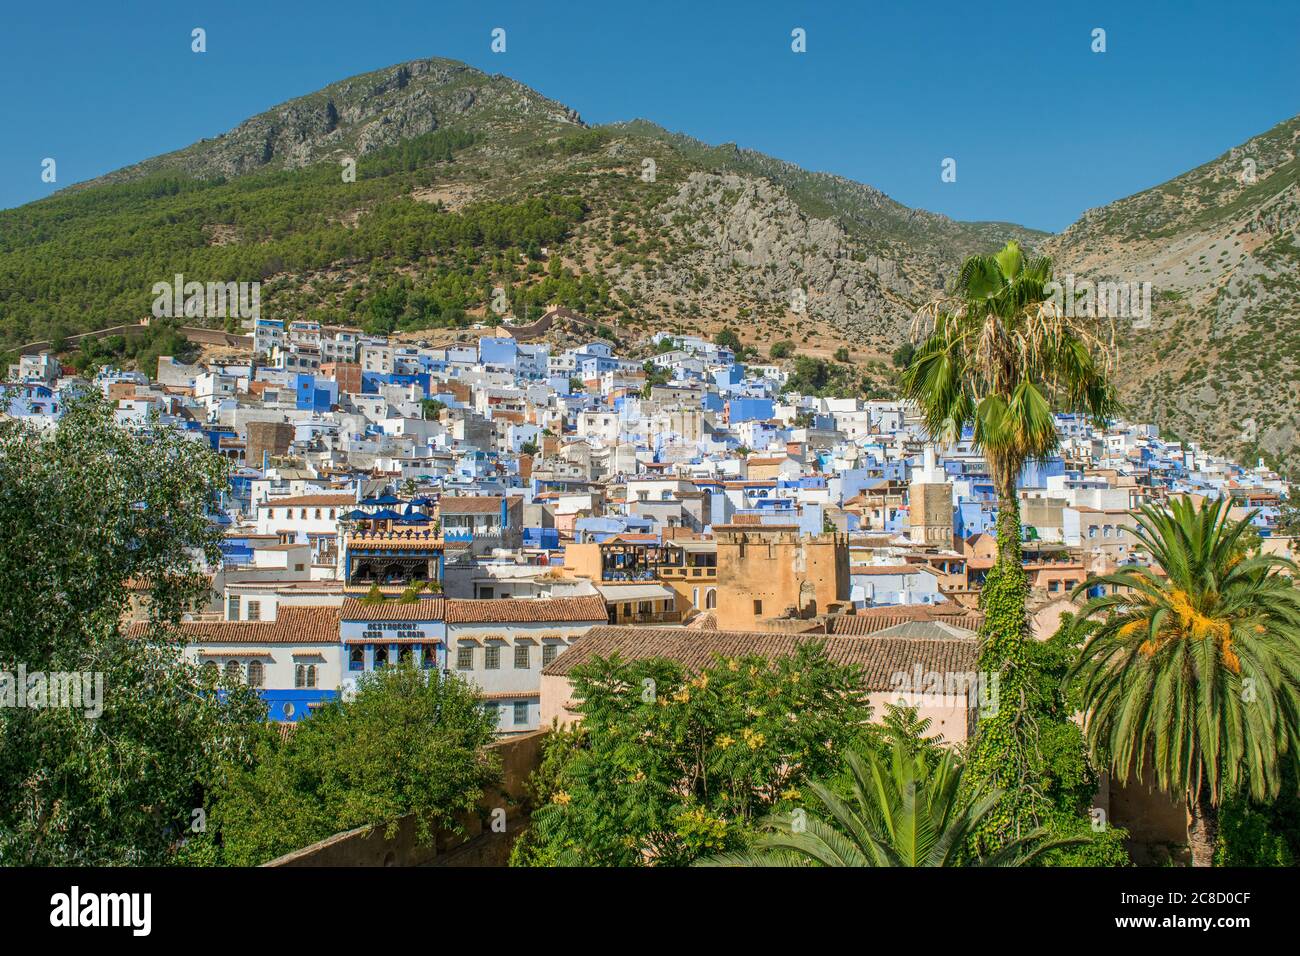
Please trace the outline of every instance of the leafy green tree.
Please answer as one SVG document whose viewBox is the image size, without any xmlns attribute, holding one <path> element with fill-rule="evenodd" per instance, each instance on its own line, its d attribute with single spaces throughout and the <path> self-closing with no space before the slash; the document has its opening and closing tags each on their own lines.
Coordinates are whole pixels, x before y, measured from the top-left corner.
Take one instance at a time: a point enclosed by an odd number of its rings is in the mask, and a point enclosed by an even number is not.
<svg viewBox="0 0 1300 956">
<path fill-rule="evenodd" d="M 1122 782 L 1151 770 L 1160 789 L 1184 795 L 1190 816 L 1189 837 L 1194 866 L 1211 866 L 1218 841 L 1218 808 L 1226 796 L 1243 790 L 1257 801 L 1273 799 L 1280 791 L 1284 765 L 1295 760 L 1300 721 L 1300 593 L 1288 573 L 1296 566 L 1274 556 L 1244 556 L 1240 544 L 1252 516 L 1233 522 L 1226 499 L 1197 503 L 1174 498 L 1166 511 L 1145 505 L 1133 533 L 1161 573 L 1139 565 L 1088 579 L 1079 590 L 1101 587 L 1109 591 L 1087 602 L 1082 615 L 1098 622 L 1071 674 L 1086 712 L 1089 743 L 1106 754 L 1116 778 Z"/>
<path fill-rule="evenodd" d="M 1256 866 L 1295 867 L 1300 860 L 1300 776 L 1294 761 L 1285 761 L 1282 770 L 1282 783 L 1277 797 L 1262 801 L 1252 800 L 1247 792 L 1239 792 L 1226 796 L 1219 811 L 1220 841 L 1214 864 L 1218 866 Z"/>
<path fill-rule="evenodd" d="M 905 342 L 896 349 L 892 354 L 892 363 L 895 368 L 905 369 L 910 365 L 915 354 L 916 349 L 914 344 L 910 342 Z"/>
<path fill-rule="evenodd" d="M 439 829 L 458 827 L 458 817 L 474 808 L 485 789 L 499 778 L 499 761 L 486 747 L 494 739 L 495 721 L 479 704 L 476 688 L 456 675 L 443 676 L 404 664 L 361 675 L 353 701 L 333 703 L 305 719 L 287 738 L 273 732 L 262 735 L 254 765 L 233 765 L 218 790 L 209 816 L 226 865 L 256 865 L 339 832 L 363 826 L 381 827 L 391 836 L 401 818 L 415 815 L 418 839 L 428 842 Z"/>
<path fill-rule="evenodd" d="M 830 663 L 820 645 L 809 641 L 792 656 L 771 661 L 758 657 L 724 658 L 692 675 L 662 658 L 629 662 L 596 659 L 573 669 L 573 694 L 583 721 L 576 732 L 555 737 L 543 764 L 547 777 L 529 831 L 515 851 L 513 863 L 529 865 L 684 865 L 702 855 L 743 846 L 757 819 L 798 799 L 807 781 L 833 774 L 839 764 L 838 751 L 867 738 L 870 711 L 857 670 Z"/>
<path fill-rule="evenodd" d="M 814 815 L 801 808 L 767 816 L 761 825 L 763 832 L 746 851 L 716 855 L 697 861 L 697 865 L 724 866 L 817 865 L 834 867 L 1017 866 L 1032 864 L 1048 851 L 1083 838 L 1048 839 L 1047 830 L 1037 829 L 1009 841 L 989 855 L 971 856 L 966 849 L 982 818 L 993 810 L 1001 794 L 971 795 L 962 785 L 963 765 L 953 750 L 942 751 L 937 758 L 910 743 L 887 746 L 885 755 L 870 749 L 844 754 L 851 774 L 851 799 L 845 800 L 825 783 L 813 781 L 807 785 L 826 817 Z M 907 740 L 916 726 L 894 727 L 894 731 Z"/>
<path fill-rule="evenodd" d="M 737 333 L 729 327 L 725 327 L 714 336 L 714 344 L 726 348 L 730 349 L 734 352 L 738 352 L 742 347 L 741 341 Z"/>
<path fill-rule="evenodd" d="M 440 413 L 447 406 L 442 401 L 435 399 L 426 399 L 421 399 L 421 404 L 422 418 L 426 420 L 436 419 Z"/>
<path fill-rule="evenodd" d="M 773 343 L 769 350 L 769 357 L 773 360 L 779 360 L 787 358 L 794 353 L 794 342 L 788 339 L 784 339 Z"/>
<path fill-rule="evenodd" d="M 116 425 L 111 407 L 98 396 L 70 402 L 58 429 L 45 435 L 12 419 L 0 423 L 0 672 L 82 673 L 102 679 L 101 713 L 69 707 L 0 708 L 0 863 L 31 865 L 162 865 L 172 860 L 181 838 L 203 824 L 199 810 L 222 765 L 244 762 L 251 752 L 251 729 L 265 716 L 264 706 L 245 687 L 212 685 L 184 657 L 173 628 L 183 613 L 208 603 L 211 585 L 202 565 L 219 562 L 221 533 L 208 514 L 226 480 L 228 463 L 197 441 L 155 422 L 138 430 Z M 143 622 L 128 634 L 124 624 L 135 596 L 141 599 Z"/>
</svg>

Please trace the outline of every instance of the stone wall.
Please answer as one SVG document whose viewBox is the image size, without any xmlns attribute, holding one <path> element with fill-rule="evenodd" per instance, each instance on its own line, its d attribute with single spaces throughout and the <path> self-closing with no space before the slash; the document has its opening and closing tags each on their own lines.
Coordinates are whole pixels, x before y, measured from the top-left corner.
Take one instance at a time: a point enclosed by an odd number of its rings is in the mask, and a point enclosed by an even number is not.
<svg viewBox="0 0 1300 956">
<path fill-rule="evenodd" d="M 438 831 L 431 842 L 419 840 L 415 818 L 407 817 L 399 821 L 392 837 L 387 836 L 382 828 L 365 827 L 337 834 L 264 864 L 269 867 L 415 866 L 504 866 L 514 841 L 528 821 L 528 811 L 525 784 L 540 763 L 543 743 L 548 731 L 540 730 L 497 742 L 489 747 L 501 760 L 501 783 L 480 800 L 478 811 L 461 818 L 462 834 L 450 830 Z M 499 809 L 505 809 L 505 831 L 497 832 L 492 829 L 492 813 Z"/>
</svg>

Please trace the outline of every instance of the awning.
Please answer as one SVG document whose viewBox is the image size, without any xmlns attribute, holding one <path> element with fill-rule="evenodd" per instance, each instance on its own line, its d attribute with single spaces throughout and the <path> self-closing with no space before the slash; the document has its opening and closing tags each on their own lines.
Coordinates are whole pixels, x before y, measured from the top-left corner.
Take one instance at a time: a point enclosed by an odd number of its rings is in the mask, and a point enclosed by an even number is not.
<svg viewBox="0 0 1300 956">
<path fill-rule="evenodd" d="M 636 584 L 632 585 L 597 585 L 596 588 L 606 602 L 611 603 L 619 603 L 629 601 L 675 600 L 676 594 L 672 589 L 664 585 L 656 584 Z"/>
</svg>

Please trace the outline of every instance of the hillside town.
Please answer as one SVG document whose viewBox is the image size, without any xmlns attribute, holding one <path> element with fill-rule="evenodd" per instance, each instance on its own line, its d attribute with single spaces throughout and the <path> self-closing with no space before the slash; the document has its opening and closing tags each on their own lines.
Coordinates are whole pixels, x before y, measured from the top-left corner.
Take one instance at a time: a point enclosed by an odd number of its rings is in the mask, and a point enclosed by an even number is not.
<svg viewBox="0 0 1300 956">
<path fill-rule="evenodd" d="M 515 339 L 508 324 L 485 330 L 477 340 L 433 348 L 300 321 L 248 323 L 245 350 L 188 365 L 164 355 L 154 376 L 104 366 L 86 381 L 45 350 L 10 364 L 2 403 L 5 415 L 52 429 L 72 396 L 93 390 L 114 404 L 117 421 L 132 428 L 175 428 L 230 460 L 232 475 L 212 516 L 224 529 L 223 561 L 212 568 L 210 600 L 185 617 L 189 658 L 257 689 L 273 722 L 298 723 L 327 701 L 349 697 L 360 675 L 403 661 L 473 680 L 501 735 L 522 734 L 572 719 L 567 672 L 592 655 L 663 656 L 684 662 L 717 653 L 778 655 L 797 636 L 823 635 L 833 654 L 864 665 L 876 701 L 898 699 L 902 674 L 975 670 L 981 584 L 996 558 L 997 499 L 988 468 L 968 433 L 947 448 L 929 444 L 916 409 L 906 401 L 806 396 L 791 388 L 788 364 L 742 364 L 731 348 L 700 337 L 657 334 L 640 346 L 650 359 L 627 358 L 602 339 L 564 348 Z M 1229 500 L 1234 518 L 1250 514 L 1265 553 L 1294 557 L 1293 539 L 1275 532 L 1288 485 L 1262 463 L 1250 468 L 1164 437 L 1154 425 L 1116 422 L 1103 429 L 1073 415 L 1056 416 L 1060 452 L 1025 466 L 1017 485 L 1034 636 L 1049 638 L 1086 579 L 1150 561 L 1133 532 L 1137 508 L 1178 498 Z M 967 740 L 977 709 L 972 688 L 922 703 L 938 734 L 952 744 Z M 553 307 L 539 326 L 580 317 Z"/>
</svg>

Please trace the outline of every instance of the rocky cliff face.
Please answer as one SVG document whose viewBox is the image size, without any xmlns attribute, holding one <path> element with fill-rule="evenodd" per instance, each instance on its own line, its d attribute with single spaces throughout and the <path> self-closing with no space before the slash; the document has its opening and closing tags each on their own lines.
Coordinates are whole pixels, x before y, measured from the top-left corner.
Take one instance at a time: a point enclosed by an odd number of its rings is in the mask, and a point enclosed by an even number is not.
<svg viewBox="0 0 1300 956">
<path fill-rule="evenodd" d="M 1300 444 L 1300 246 L 1300 117 L 1294 118 L 1167 183 L 1090 212 L 1046 245 L 1060 268 L 1088 278 L 1151 281 L 1154 301 L 1150 330 L 1129 330 L 1120 375 L 1125 395 L 1136 414 L 1152 419 L 1180 436 L 1200 438 L 1249 459 L 1262 452 L 1286 463 Z"/>
<path fill-rule="evenodd" d="M 120 181 L 168 169 L 201 178 L 234 177 L 271 168 L 291 169 L 345 156 L 358 157 L 449 125 L 491 125 L 507 134 L 513 129 L 584 128 L 578 113 L 502 76 L 490 76 L 466 65 L 451 60 L 424 59 L 353 77 L 255 116 L 225 134 L 107 175 L 86 185 Z"/>
</svg>

